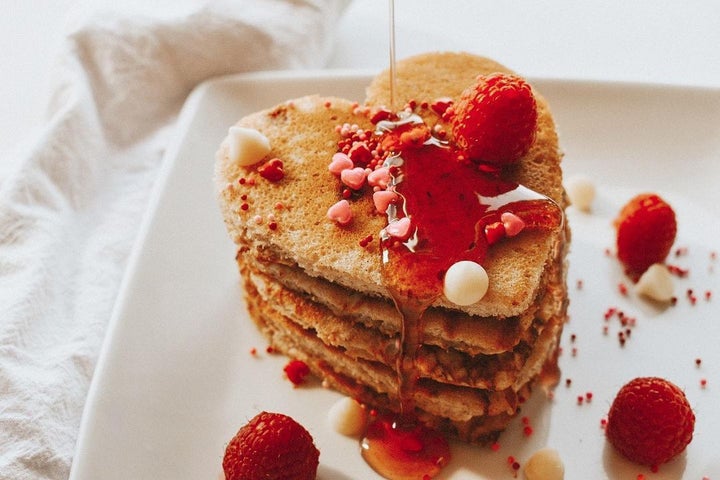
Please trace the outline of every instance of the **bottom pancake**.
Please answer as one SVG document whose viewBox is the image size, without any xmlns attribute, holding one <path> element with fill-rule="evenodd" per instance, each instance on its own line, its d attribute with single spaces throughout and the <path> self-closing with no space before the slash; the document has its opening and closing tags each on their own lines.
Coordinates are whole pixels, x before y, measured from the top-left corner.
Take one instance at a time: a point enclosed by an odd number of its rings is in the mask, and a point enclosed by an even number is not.
<svg viewBox="0 0 720 480">
<path fill-rule="evenodd" d="M 314 373 L 322 379 L 326 385 L 373 407 L 395 411 L 399 411 L 398 381 L 393 350 L 394 341 L 378 332 L 365 332 L 378 338 L 377 344 L 384 353 L 375 361 L 373 355 L 359 356 L 350 338 L 333 345 L 320 337 L 317 329 L 307 323 L 315 319 L 318 323 L 333 322 L 352 333 L 347 319 L 334 316 L 330 311 L 299 295 L 260 273 L 243 268 L 241 272 L 245 281 L 246 298 L 250 315 L 276 350 L 306 363 Z M 516 414 L 521 404 L 528 396 L 533 385 L 546 365 L 556 363 L 557 345 L 564 321 L 564 305 L 545 324 L 525 356 L 522 365 L 515 365 L 513 360 L 504 360 L 502 355 L 492 355 L 498 363 L 509 362 L 506 368 L 515 370 L 513 384 L 501 389 L 472 387 L 445 382 L 445 378 L 432 375 L 432 369 L 419 367 L 420 377 L 413 391 L 413 400 L 418 418 L 428 426 L 439 429 L 466 441 L 481 443 L 495 439 Z M 294 299 L 294 308 L 287 312 L 278 296 L 289 296 Z M 319 318 L 318 312 L 322 312 L 324 318 Z M 511 351 L 508 358 L 514 358 Z M 486 383 L 495 382 L 490 378 Z"/>
</svg>

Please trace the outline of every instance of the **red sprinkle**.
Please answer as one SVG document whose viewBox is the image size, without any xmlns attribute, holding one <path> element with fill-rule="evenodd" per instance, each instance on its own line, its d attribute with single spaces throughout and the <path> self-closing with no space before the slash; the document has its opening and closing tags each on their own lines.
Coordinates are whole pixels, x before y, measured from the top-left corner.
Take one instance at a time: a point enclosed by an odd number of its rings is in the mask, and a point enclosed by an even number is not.
<svg viewBox="0 0 720 480">
<path fill-rule="evenodd" d="M 430 106 L 433 111 L 439 115 L 442 116 L 453 103 L 452 98 L 448 97 L 443 97 L 435 100 Z"/>
<path fill-rule="evenodd" d="M 372 242 L 373 238 L 372 234 L 367 236 L 359 241 L 359 245 L 364 248 L 365 247 L 366 247 Z"/>
<path fill-rule="evenodd" d="M 291 360 L 283 369 L 288 379 L 296 386 L 300 385 L 305 382 L 306 377 L 310 374 L 310 370 L 307 364 L 300 360 Z"/>
<path fill-rule="evenodd" d="M 672 274 L 682 278 L 686 277 L 689 273 L 689 269 L 680 267 L 675 265 L 667 265 L 668 271 Z"/>
<path fill-rule="evenodd" d="M 272 182 L 276 182 L 282 179 L 285 175 L 283 162 L 277 158 L 273 158 L 262 165 L 258 168 L 258 172 L 261 176 L 267 180 Z"/>
</svg>

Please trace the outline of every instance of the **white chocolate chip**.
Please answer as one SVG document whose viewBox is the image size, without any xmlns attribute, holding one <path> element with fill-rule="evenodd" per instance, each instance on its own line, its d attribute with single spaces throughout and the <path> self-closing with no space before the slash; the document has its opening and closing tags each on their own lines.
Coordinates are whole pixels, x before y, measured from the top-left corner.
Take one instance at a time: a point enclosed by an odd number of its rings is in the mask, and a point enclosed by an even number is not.
<svg viewBox="0 0 720 480">
<path fill-rule="evenodd" d="M 355 400 L 349 397 L 343 397 L 334 404 L 328 411 L 328 419 L 333 429 L 343 435 L 354 437 L 358 437 L 363 434 L 366 425 L 367 417 L 365 408 Z"/>
<path fill-rule="evenodd" d="M 575 175 L 568 178 L 565 182 L 565 188 L 571 203 L 573 205 L 580 210 L 586 212 L 590 212 L 596 193 L 594 183 L 587 177 L 579 175 Z"/>
<path fill-rule="evenodd" d="M 248 166 L 256 164 L 261 160 L 269 153 L 271 149 L 269 140 L 263 134 L 256 130 L 248 128 L 233 126 L 228 130 L 229 152 L 229 156 L 230 160 L 237 163 L 242 166 Z"/>
<path fill-rule="evenodd" d="M 527 480 L 563 480 L 564 476 L 564 466 L 557 451 L 550 448 L 544 448 L 534 453 L 527 461 L 524 468 L 524 473 Z"/>
<path fill-rule="evenodd" d="M 674 292 L 674 285 L 672 275 L 664 265 L 657 263 L 652 265 L 645 271 L 636 284 L 634 288 L 636 293 L 660 302 L 668 302 L 673 298 Z"/>
<path fill-rule="evenodd" d="M 447 299 L 456 304 L 461 306 L 470 305 L 477 302 L 484 297 L 488 289 L 489 281 L 487 273 L 481 265 L 471 261 L 461 261 L 452 265 L 445 274 L 444 285 L 444 294 Z"/>
</svg>

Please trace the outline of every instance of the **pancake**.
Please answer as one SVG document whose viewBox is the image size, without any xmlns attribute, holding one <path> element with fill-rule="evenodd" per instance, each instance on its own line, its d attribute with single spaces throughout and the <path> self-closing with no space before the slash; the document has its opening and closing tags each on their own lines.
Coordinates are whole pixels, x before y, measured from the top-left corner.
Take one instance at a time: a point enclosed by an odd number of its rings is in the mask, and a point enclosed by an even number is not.
<svg viewBox="0 0 720 480">
<path fill-rule="evenodd" d="M 402 401 L 396 367 L 403 319 L 392 291 L 383 277 L 383 249 L 377 235 L 387 226 L 387 217 L 377 213 L 371 194 L 354 194 L 351 199 L 354 215 L 350 223 L 340 226 L 326 217 L 327 208 L 342 199 L 342 186 L 327 168 L 341 141 L 337 128 L 346 124 L 371 133 L 376 128 L 369 113 L 389 105 L 388 72 L 382 72 L 369 84 L 364 102 L 314 95 L 290 100 L 240 119 L 236 126 L 260 132 L 269 142 L 269 151 L 260 162 L 246 167 L 232 157 L 232 135 L 223 141 L 216 155 L 215 178 L 219 204 L 230 236 L 237 247 L 236 258 L 250 315 L 276 350 L 303 361 L 329 386 L 374 407 L 398 411 Z M 482 442 L 495 438 L 507 425 L 546 369 L 553 369 L 567 308 L 566 263 L 570 232 L 566 222 L 556 229 L 529 229 L 510 239 L 492 245 L 482 263 L 490 282 L 484 298 L 470 305 L 458 305 L 440 294 L 426 307 L 419 326 L 420 342 L 413 365 L 418 379 L 410 395 L 418 419 L 467 441 Z M 468 54 L 444 52 L 420 55 L 398 62 L 396 100 L 401 105 L 419 105 L 415 111 L 430 126 L 444 121 L 427 106 L 439 98 L 457 99 L 479 74 L 510 71 L 492 60 Z M 538 108 L 538 127 L 532 148 L 510 169 L 511 180 L 545 196 L 562 211 L 567 204 L 562 186 L 561 155 L 550 109 L 540 93 L 533 90 Z M 273 158 L 282 160 L 282 177 L 269 180 L 260 175 L 260 165 Z"/>
</svg>

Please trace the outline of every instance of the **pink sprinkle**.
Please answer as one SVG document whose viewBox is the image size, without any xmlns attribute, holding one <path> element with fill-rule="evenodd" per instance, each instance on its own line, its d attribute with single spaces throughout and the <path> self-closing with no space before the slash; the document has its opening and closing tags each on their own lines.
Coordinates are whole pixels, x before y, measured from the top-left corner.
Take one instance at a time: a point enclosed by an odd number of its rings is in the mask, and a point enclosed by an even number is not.
<svg viewBox="0 0 720 480">
<path fill-rule="evenodd" d="M 525 227 L 525 222 L 521 218 L 514 214 L 510 212 L 505 212 L 501 214 L 501 220 L 505 228 L 506 235 L 510 237 L 514 236 L 521 232 Z"/>
<path fill-rule="evenodd" d="M 395 192 L 386 190 L 381 190 L 373 193 L 373 201 L 376 208 L 379 213 L 386 213 L 388 206 L 392 203 L 397 199 L 397 195 Z"/>
<path fill-rule="evenodd" d="M 331 220 L 341 225 L 345 225 L 349 223 L 352 219 L 352 212 L 348 201 L 344 199 L 339 201 L 328 209 L 327 213 L 327 217 Z"/>
<path fill-rule="evenodd" d="M 366 172 L 364 168 L 358 167 L 354 167 L 356 168 L 342 170 L 340 177 L 343 184 L 354 190 L 359 190 L 365 184 L 366 178 Z"/>
<path fill-rule="evenodd" d="M 350 169 L 354 167 L 352 160 L 345 154 L 340 152 L 338 152 L 333 155 L 332 160 L 327 169 L 333 174 L 339 176 L 343 170 Z"/>
<path fill-rule="evenodd" d="M 388 167 L 381 167 L 368 174 L 367 179 L 369 184 L 374 187 L 386 188 L 390 181 L 390 175 Z"/>
<path fill-rule="evenodd" d="M 404 217 L 390 223 L 385 229 L 386 233 L 390 236 L 403 240 L 408 238 L 410 233 L 411 222 L 409 217 Z"/>
</svg>

